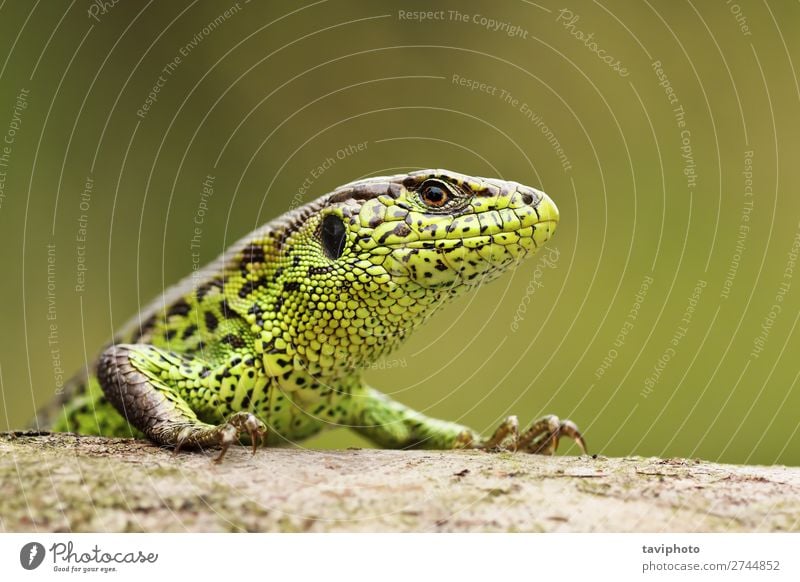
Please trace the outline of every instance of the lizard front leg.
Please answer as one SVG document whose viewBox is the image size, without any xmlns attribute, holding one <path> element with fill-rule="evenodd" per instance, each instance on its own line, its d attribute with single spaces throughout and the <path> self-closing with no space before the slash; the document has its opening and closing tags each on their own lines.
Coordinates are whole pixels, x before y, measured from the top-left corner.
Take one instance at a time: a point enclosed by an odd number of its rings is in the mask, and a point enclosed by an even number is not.
<svg viewBox="0 0 800 582">
<path fill-rule="evenodd" d="M 584 453 L 586 452 L 584 440 L 577 428 L 570 420 L 562 421 L 551 414 L 536 421 L 520 434 L 516 416 L 508 417 L 488 439 L 483 437 L 476 431 L 466 426 L 429 417 L 393 400 L 375 389 L 366 386 L 353 392 L 353 414 L 351 428 L 380 446 L 390 448 L 413 448 L 436 449 L 471 448 L 492 451 L 508 448 L 530 453 L 554 454 L 561 436 L 573 438 Z"/>
<path fill-rule="evenodd" d="M 383 448 L 409 448 L 442 449 L 462 448 L 480 440 L 480 435 L 464 425 L 428 417 L 392 399 L 371 387 L 364 386 L 352 393 L 352 412 L 349 427 Z"/>
<path fill-rule="evenodd" d="M 107 398 L 130 423 L 155 442 L 174 447 L 176 451 L 182 447 L 220 446 L 222 450 L 216 461 L 220 461 L 228 448 L 242 434 L 248 435 L 253 442 L 253 452 L 267 431 L 264 423 L 249 412 L 236 412 L 225 421 L 213 426 L 198 419 L 195 408 L 211 411 L 219 408 L 218 391 L 208 390 L 206 378 L 224 378 L 232 376 L 230 362 L 214 368 L 197 357 L 180 355 L 146 344 L 118 344 L 107 349 L 101 356 L 98 363 L 97 376 Z M 235 365 L 241 365 L 240 357 Z"/>
</svg>

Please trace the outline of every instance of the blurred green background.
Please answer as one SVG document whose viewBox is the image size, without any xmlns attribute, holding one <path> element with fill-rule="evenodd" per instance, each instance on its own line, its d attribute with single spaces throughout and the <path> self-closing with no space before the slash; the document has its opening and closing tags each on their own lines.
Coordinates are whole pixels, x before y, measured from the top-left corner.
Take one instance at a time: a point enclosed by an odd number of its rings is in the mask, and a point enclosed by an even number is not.
<svg viewBox="0 0 800 582">
<path fill-rule="evenodd" d="M 268 2 L 9 2 L 0 7 L 0 243 L 4 278 L 0 293 L 0 429 L 22 427 L 67 376 L 82 366 L 126 319 L 192 268 L 191 240 L 204 180 L 213 175 L 215 190 L 202 226 L 201 257 L 205 263 L 254 227 L 353 178 L 432 167 L 516 180 L 548 191 L 560 207 L 562 219 L 549 255 L 539 254 L 512 274 L 445 308 L 400 350 L 367 374 L 373 384 L 425 413 L 467 423 L 488 432 L 508 413 L 524 421 L 551 412 L 579 423 L 593 453 L 699 457 L 733 463 L 800 464 L 798 361 L 800 269 L 794 262 L 800 241 L 800 90 L 794 64 L 800 62 L 799 3 L 552 2 Z M 352 434 L 336 429 L 305 444 L 316 447 L 364 445 Z M 362 152 L 339 152 L 363 141 Z"/>
</svg>

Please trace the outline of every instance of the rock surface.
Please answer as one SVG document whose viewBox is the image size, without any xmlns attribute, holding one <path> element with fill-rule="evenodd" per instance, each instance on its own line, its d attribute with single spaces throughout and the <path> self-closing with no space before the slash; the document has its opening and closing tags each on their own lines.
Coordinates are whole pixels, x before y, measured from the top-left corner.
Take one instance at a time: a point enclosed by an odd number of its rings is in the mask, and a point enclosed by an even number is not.
<svg viewBox="0 0 800 582">
<path fill-rule="evenodd" d="M 67 434 L 2 433 L 0 441 L 0 531 L 167 531 L 171 532 L 246 531 L 392 531 L 435 532 L 520 531 L 622 532 L 705 531 L 800 531 L 800 468 L 722 465 L 695 460 L 644 458 L 545 457 L 507 453 L 494 454 L 472 451 L 423 451 L 260 449 L 254 457 L 244 448 L 232 449 L 221 464 L 213 464 L 214 451 L 177 454 L 143 441 L 86 437 Z"/>
</svg>

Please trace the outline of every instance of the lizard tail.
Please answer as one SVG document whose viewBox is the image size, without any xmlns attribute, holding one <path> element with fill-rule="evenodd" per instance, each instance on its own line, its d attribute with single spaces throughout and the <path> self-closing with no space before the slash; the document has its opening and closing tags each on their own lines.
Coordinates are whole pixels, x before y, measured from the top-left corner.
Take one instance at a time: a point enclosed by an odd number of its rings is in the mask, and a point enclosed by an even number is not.
<svg viewBox="0 0 800 582">
<path fill-rule="evenodd" d="M 100 435 L 110 437 L 138 437 L 142 434 L 131 426 L 126 420 L 107 399 L 94 373 L 85 367 L 64 385 L 62 392 L 40 409 L 29 424 L 29 429 L 37 431 L 64 432 L 71 432 L 87 435 Z"/>
</svg>

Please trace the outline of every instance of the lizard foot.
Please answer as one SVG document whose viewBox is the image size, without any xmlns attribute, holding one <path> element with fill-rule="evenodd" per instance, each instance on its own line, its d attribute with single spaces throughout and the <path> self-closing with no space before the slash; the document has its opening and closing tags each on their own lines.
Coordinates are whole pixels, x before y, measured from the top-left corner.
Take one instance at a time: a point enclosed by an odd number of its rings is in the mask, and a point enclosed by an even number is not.
<svg viewBox="0 0 800 582">
<path fill-rule="evenodd" d="M 575 423 L 569 420 L 562 420 L 554 415 L 547 415 L 535 421 L 524 431 L 520 434 L 517 416 L 510 416 L 502 423 L 491 437 L 476 447 L 478 448 L 491 451 L 509 449 L 534 454 L 552 455 L 557 451 L 560 437 L 565 436 L 573 439 L 581 450 L 583 454 L 587 454 L 585 441 Z M 510 441 L 510 445 L 504 444 Z"/>
<path fill-rule="evenodd" d="M 175 455 L 183 446 L 217 445 L 221 447 L 220 453 L 214 460 L 215 464 L 221 462 L 230 445 L 237 441 L 240 435 L 247 435 L 252 443 L 252 453 L 254 454 L 268 432 L 266 425 L 253 414 L 246 412 L 236 412 L 225 422 L 214 427 L 200 429 L 190 426 L 182 430 L 178 437 L 174 451 Z"/>
</svg>

